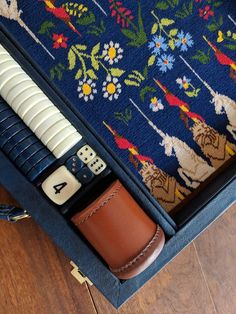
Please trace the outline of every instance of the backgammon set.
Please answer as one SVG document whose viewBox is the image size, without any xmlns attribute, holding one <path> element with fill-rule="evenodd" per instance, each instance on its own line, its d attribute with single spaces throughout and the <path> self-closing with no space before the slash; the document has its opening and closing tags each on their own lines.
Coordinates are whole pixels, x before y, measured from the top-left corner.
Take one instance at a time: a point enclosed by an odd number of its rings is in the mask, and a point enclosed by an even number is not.
<svg viewBox="0 0 236 314">
<path fill-rule="evenodd" d="M 134 1 L 128 0 L 84 0 L 71 2 L 55 0 L 27 1 L 20 0 L 0 0 L 0 182 L 47 233 L 54 241 L 117 309 L 121 305 L 229 207 L 236 199 L 236 10 L 235 1 L 193 0 Z"/>
</svg>

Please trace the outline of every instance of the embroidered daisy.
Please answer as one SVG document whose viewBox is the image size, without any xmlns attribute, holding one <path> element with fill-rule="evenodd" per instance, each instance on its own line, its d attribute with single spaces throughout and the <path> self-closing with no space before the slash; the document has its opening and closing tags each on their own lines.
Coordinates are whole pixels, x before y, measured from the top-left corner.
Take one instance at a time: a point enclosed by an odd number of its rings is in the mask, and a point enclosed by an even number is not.
<svg viewBox="0 0 236 314">
<path fill-rule="evenodd" d="M 162 103 L 161 99 L 157 99 L 157 97 L 153 97 L 152 99 L 151 97 L 151 102 L 149 106 L 149 107 L 153 112 L 157 112 L 157 111 L 165 109 L 164 108 L 164 107 Z"/>
<path fill-rule="evenodd" d="M 182 87 L 185 91 L 186 90 L 188 89 L 190 85 L 191 79 L 187 79 L 186 76 L 183 76 L 183 78 L 178 78 L 176 79 L 176 83 L 179 84 L 179 88 L 182 89 Z"/>
<path fill-rule="evenodd" d="M 117 78 L 112 77 L 109 75 L 106 80 L 107 81 L 103 82 L 103 96 L 104 98 L 108 98 L 110 101 L 114 99 L 118 99 L 119 96 L 121 92 L 121 84 L 119 83 Z"/>
<path fill-rule="evenodd" d="M 192 37 L 189 33 L 183 34 L 185 33 L 181 30 L 177 35 L 176 46 L 181 49 L 179 50 L 183 52 L 188 50 L 188 47 L 192 47 L 194 43 L 193 39 L 192 41 Z"/>
<path fill-rule="evenodd" d="M 118 63 L 119 60 L 123 58 L 123 49 L 121 48 L 119 43 L 115 43 L 112 41 L 111 40 L 109 44 L 104 44 L 103 52 L 104 60 L 108 62 L 111 66 L 114 63 Z"/>
<path fill-rule="evenodd" d="M 173 56 L 171 55 L 163 54 L 165 55 L 163 55 L 159 58 L 158 58 L 157 62 L 157 66 L 159 66 L 161 72 L 167 72 L 167 70 L 171 70 L 173 68 L 173 64 L 175 60 Z"/>
<path fill-rule="evenodd" d="M 148 47 L 150 49 L 152 49 L 152 51 L 155 55 L 159 55 L 161 52 L 161 48 L 164 52 L 165 51 L 168 49 L 168 45 L 165 42 L 165 38 L 164 38 L 160 36 L 159 37 L 157 36 L 153 36 L 152 40 L 153 41 L 149 42 Z"/>
<path fill-rule="evenodd" d="M 97 92 L 96 85 L 95 81 L 94 83 L 91 79 L 84 79 L 83 81 L 79 81 L 79 85 L 77 89 L 77 90 L 79 93 L 79 98 L 83 98 L 86 102 L 89 100 L 93 100 L 94 98 L 94 94 L 98 93 Z"/>
</svg>

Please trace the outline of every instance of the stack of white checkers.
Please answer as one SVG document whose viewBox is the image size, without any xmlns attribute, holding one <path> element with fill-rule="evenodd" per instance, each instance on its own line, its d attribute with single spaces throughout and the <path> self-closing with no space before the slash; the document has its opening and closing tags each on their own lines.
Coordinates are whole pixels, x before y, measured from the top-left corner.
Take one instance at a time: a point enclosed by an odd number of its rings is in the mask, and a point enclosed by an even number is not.
<svg viewBox="0 0 236 314">
<path fill-rule="evenodd" d="M 3 47 L 0 43 L 0 93 L 2 97 L 11 107 L 24 122 L 42 142 L 52 153 L 57 158 L 61 157 L 83 138 L 81 135 L 61 113 L 57 108 L 34 82 L 24 71 L 20 66 Z"/>
<path fill-rule="evenodd" d="M 0 43 L 0 94 L 7 103 L 58 160 L 77 144 L 82 138 L 81 134 L 70 123 L 50 100 L 12 57 L 4 47 Z M 106 169 L 107 165 L 88 144 L 83 146 L 61 166 L 48 176 L 42 184 L 42 188 L 46 195 L 55 203 L 59 205 L 63 204 L 77 192 L 84 184 L 88 184 L 94 176 L 98 175 Z"/>
</svg>

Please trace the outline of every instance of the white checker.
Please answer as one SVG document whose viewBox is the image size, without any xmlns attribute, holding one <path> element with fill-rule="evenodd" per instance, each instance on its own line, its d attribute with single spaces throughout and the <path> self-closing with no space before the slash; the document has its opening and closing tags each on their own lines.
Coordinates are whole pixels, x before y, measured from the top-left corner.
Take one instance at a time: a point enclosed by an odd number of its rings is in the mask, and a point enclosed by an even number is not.
<svg viewBox="0 0 236 314">
<path fill-rule="evenodd" d="M 0 64 L 7 61 L 8 60 L 12 60 L 12 57 L 7 53 L 2 53 L 0 59 Z"/>
<path fill-rule="evenodd" d="M 43 143 L 45 143 L 45 145 L 57 134 L 61 132 L 62 130 L 70 125 L 70 122 L 67 120 L 61 115 L 62 119 L 61 120 L 57 120 L 56 123 L 50 124 L 52 125 L 48 128 L 47 129 L 44 127 L 45 132 L 43 134 L 40 138 Z M 47 123 L 47 120 L 46 121 Z"/>
<path fill-rule="evenodd" d="M 75 133 L 72 134 L 68 137 L 60 144 L 54 149 L 52 153 L 56 158 L 60 158 L 61 157 L 66 153 L 83 138 L 82 137 L 75 129 Z"/>
<path fill-rule="evenodd" d="M 86 164 L 90 162 L 96 155 L 96 152 L 88 145 L 84 145 L 82 148 L 81 147 L 77 153 L 77 156 Z"/>
<path fill-rule="evenodd" d="M 0 63 L 0 75 L 2 75 L 11 69 L 20 68 L 21 70 L 21 68 L 11 57 L 11 59 L 5 62 Z"/>
<path fill-rule="evenodd" d="M 48 197 L 53 202 L 58 205 L 62 205 L 63 204 L 73 196 L 81 187 L 81 183 L 69 172 L 65 166 L 61 166 L 48 177 L 42 184 L 42 188 L 44 192 Z"/>
<path fill-rule="evenodd" d="M 13 85 L 13 83 L 11 79 L 11 84 L 7 84 L 7 87 L 8 91 L 6 91 L 6 101 L 9 103 L 11 103 L 18 94 L 19 94 L 27 88 L 31 86 L 34 86 L 32 81 L 28 76 L 23 73 L 22 74 L 15 78 L 15 80 L 18 80 L 18 84 L 16 81 Z"/>
<path fill-rule="evenodd" d="M 34 98 L 34 102 L 33 104 L 37 101 L 38 97 L 43 93 L 35 86 L 29 86 L 23 91 L 17 95 L 16 96 L 12 101 L 10 104 L 10 105 L 17 114 L 22 105 L 24 105 L 26 102 L 27 101 L 31 99 L 35 96 L 37 98 Z M 30 103 L 31 105 L 31 102 Z"/>
<path fill-rule="evenodd" d="M 0 53 L 8 53 L 6 49 L 0 44 Z"/>
<path fill-rule="evenodd" d="M 16 67 L 16 63 L 13 61 L 11 60 L 13 59 L 6 59 L 6 57 L 4 62 L 3 63 L 1 59 L 0 68 L 0 75 L 1 75 L 6 71 L 12 68 L 15 68 Z"/>
<path fill-rule="evenodd" d="M 57 134 L 53 136 L 49 142 L 47 144 L 48 149 L 51 151 L 52 151 L 67 138 L 67 137 L 76 132 L 75 128 L 71 125 L 70 125 L 66 127 Z"/>
<path fill-rule="evenodd" d="M 0 89 L 1 95 L 5 100 L 3 93 L 2 95 L 2 90 L 5 84 L 9 83 L 10 80 L 18 76 L 18 75 L 23 73 L 22 69 L 19 66 L 8 70 L 1 75 L 0 78 Z"/>
<path fill-rule="evenodd" d="M 59 113 L 59 111 L 55 106 L 51 106 L 49 105 L 46 109 L 42 111 L 33 118 L 28 126 L 34 132 L 40 124 L 44 122 L 47 118 L 57 113 Z"/>
<path fill-rule="evenodd" d="M 33 119 L 37 116 L 43 111 L 44 111 L 48 108 L 52 108 L 54 107 L 52 103 L 47 99 L 39 101 L 34 104 L 31 108 L 26 111 L 24 115 L 22 115 L 20 114 L 20 110 L 19 108 L 18 114 L 28 126 L 30 125 Z"/>
<path fill-rule="evenodd" d="M 64 119 L 65 121 L 68 121 L 68 125 L 70 124 L 68 120 L 66 120 L 65 119 L 63 115 L 59 112 L 60 113 L 56 113 L 46 119 L 40 124 L 38 126 L 35 130 L 35 135 L 40 139 L 41 139 L 43 135 L 49 128 L 55 124 L 57 124 L 60 120 Z"/>
<path fill-rule="evenodd" d="M 105 170 L 107 166 L 105 162 L 98 156 L 97 156 L 87 164 L 88 168 L 96 175 L 98 175 Z"/>
<path fill-rule="evenodd" d="M 15 109 L 17 109 L 17 113 L 23 120 L 23 118 L 25 115 L 32 107 L 41 102 L 47 100 L 46 96 L 42 93 L 39 94 L 35 93 L 30 95 L 32 96 L 27 96 L 29 90 L 33 90 L 29 87 L 28 87 L 25 89 L 25 97 L 28 97 L 22 102 L 20 102 L 20 106 L 19 104 L 17 108 L 15 105 Z M 23 94 L 24 92 L 24 91 L 22 92 Z"/>
</svg>

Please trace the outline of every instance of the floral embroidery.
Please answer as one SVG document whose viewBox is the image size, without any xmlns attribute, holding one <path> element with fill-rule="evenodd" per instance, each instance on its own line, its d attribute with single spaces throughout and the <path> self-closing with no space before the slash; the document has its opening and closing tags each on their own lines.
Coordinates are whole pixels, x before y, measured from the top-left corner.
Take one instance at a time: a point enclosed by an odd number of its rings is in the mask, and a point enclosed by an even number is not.
<svg viewBox="0 0 236 314">
<path fill-rule="evenodd" d="M 161 99 L 157 99 L 157 97 L 153 97 L 152 99 L 151 97 L 151 102 L 149 106 L 149 107 L 153 112 L 157 112 L 157 111 L 165 109 L 164 108 L 164 107 L 162 103 Z"/>
<path fill-rule="evenodd" d="M 83 81 L 79 81 L 79 85 L 77 89 L 77 90 L 79 93 L 79 98 L 83 98 L 86 102 L 89 100 L 93 100 L 94 98 L 94 94 L 98 93 L 97 92 L 96 85 L 95 81 L 94 83 L 91 79 L 84 79 Z"/>
<path fill-rule="evenodd" d="M 210 18 L 208 17 L 214 16 L 214 12 L 208 4 L 207 7 L 206 5 L 203 9 L 199 9 L 199 16 L 203 18 L 204 20 L 208 20 Z"/>
<path fill-rule="evenodd" d="M 107 78 L 105 82 L 103 82 L 103 87 L 102 89 L 104 93 L 103 92 L 103 97 L 106 98 L 107 98 L 111 101 L 114 99 L 118 99 L 119 96 L 121 92 L 121 85 L 116 77 L 107 76 Z"/>
<path fill-rule="evenodd" d="M 163 54 L 165 55 L 163 55 L 159 58 L 158 58 L 157 62 L 157 66 L 159 66 L 160 71 L 163 72 L 167 72 L 167 70 L 171 70 L 173 68 L 173 64 L 175 60 L 175 58 L 171 55 Z"/>
<path fill-rule="evenodd" d="M 155 65 L 156 57 L 159 56 L 157 60 L 156 64 L 159 68 L 161 72 L 165 73 L 169 70 L 173 69 L 173 65 L 175 61 L 174 56 L 170 54 L 166 54 L 160 55 L 170 49 L 174 51 L 176 47 L 180 49 L 180 51 L 185 52 L 193 46 L 194 42 L 190 33 L 185 34 L 183 30 L 178 31 L 178 29 L 176 28 L 167 29 L 169 26 L 175 23 L 175 21 L 167 18 L 158 19 L 160 18 L 158 17 L 153 10 L 151 13 L 156 21 L 153 25 L 151 32 L 153 36 L 151 41 L 148 44 L 148 49 L 152 50 L 152 54 L 149 58 L 148 62 L 148 66 Z M 155 34 L 159 31 L 159 35 Z"/>
<path fill-rule="evenodd" d="M 191 83 L 191 79 L 186 78 L 186 76 L 183 76 L 183 78 L 178 78 L 176 79 L 176 83 L 178 84 L 180 89 L 184 89 L 185 93 L 188 97 L 197 97 L 201 89 L 199 88 L 196 89 Z M 190 86 L 192 90 L 190 92 L 189 90 Z"/>
<path fill-rule="evenodd" d="M 53 42 L 54 40 L 53 48 L 58 49 L 61 47 L 65 49 L 67 48 L 67 45 L 68 37 L 66 37 L 62 34 L 57 34 L 53 33 Z"/>
<path fill-rule="evenodd" d="M 165 38 L 156 36 L 153 37 L 151 42 L 149 42 L 149 46 L 148 44 L 149 49 L 153 49 L 152 52 L 156 55 L 160 55 L 161 51 L 161 50 L 166 51 L 168 49 L 168 45 L 165 42 Z"/>
<path fill-rule="evenodd" d="M 186 36 L 183 31 L 180 31 L 177 35 L 178 39 L 176 41 L 176 46 L 181 49 L 179 50 L 183 52 L 188 50 L 188 47 L 192 47 L 194 43 L 192 39 L 192 36 L 188 33 L 186 33 Z"/>
<path fill-rule="evenodd" d="M 104 56 L 104 60 L 109 62 L 110 66 L 111 65 L 114 63 L 118 63 L 121 58 L 122 60 L 123 54 L 122 56 L 123 50 L 124 49 L 120 48 L 120 43 L 115 43 L 114 45 L 113 41 L 110 41 L 110 43 L 104 45 L 103 56 Z"/>
</svg>

